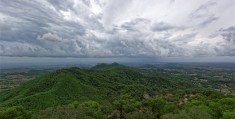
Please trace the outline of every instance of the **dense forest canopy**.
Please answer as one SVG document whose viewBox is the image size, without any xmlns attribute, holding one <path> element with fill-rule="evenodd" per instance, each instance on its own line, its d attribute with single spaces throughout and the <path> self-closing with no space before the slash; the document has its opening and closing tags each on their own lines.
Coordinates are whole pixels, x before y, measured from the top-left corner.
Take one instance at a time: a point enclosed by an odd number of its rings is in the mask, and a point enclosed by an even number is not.
<svg viewBox="0 0 235 119">
<path fill-rule="evenodd" d="M 113 119 L 197 119 L 234 119 L 235 117 L 234 69 L 231 65 L 199 64 L 163 64 L 132 66 L 126 66 L 116 63 L 110 64 L 99 64 L 91 68 L 83 68 L 75 67 L 52 70 L 28 70 L 24 72 L 13 73 L 11 72 L 1 74 L 1 80 L 2 84 L 14 85 L 14 87 L 5 87 L 0 93 L 0 118 L 3 119 L 48 119 L 63 119 L 67 118 L 72 119 L 100 119 L 104 118 Z M 18 77 L 26 77 L 29 79 L 16 82 L 20 84 L 15 86 L 15 80 L 9 80 L 9 77 Z"/>
</svg>

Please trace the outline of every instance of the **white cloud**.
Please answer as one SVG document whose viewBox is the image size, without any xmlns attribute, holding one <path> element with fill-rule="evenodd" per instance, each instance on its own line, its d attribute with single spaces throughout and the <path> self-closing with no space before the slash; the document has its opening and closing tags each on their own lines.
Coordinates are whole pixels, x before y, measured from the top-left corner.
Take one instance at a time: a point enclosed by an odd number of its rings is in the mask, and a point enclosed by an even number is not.
<svg viewBox="0 0 235 119">
<path fill-rule="evenodd" d="M 56 34 L 48 33 L 44 34 L 42 36 L 38 36 L 37 39 L 46 41 L 55 42 L 59 42 L 63 40 L 63 39 Z"/>
</svg>

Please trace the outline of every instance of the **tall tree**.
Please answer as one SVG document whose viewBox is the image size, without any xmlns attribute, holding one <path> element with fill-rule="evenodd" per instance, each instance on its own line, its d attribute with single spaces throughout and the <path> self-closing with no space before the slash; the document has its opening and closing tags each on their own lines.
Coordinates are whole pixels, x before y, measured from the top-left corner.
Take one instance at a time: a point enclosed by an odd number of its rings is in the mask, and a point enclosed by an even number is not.
<svg viewBox="0 0 235 119">
<path fill-rule="evenodd" d="M 125 115 L 123 114 L 131 112 L 140 107 L 141 103 L 135 99 L 131 96 L 126 94 L 127 95 L 122 95 L 120 99 L 116 100 L 113 102 L 114 108 L 118 110 L 120 114 L 120 118 L 123 119 L 125 118 Z"/>
<path fill-rule="evenodd" d="M 152 113 L 156 119 L 160 119 L 160 117 L 162 114 L 162 110 L 166 104 L 166 102 L 161 98 L 156 98 L 158 97 L 154 98 L 151 98 L 146 101 L 147 106 L 151 108 Z"/>
</svg>

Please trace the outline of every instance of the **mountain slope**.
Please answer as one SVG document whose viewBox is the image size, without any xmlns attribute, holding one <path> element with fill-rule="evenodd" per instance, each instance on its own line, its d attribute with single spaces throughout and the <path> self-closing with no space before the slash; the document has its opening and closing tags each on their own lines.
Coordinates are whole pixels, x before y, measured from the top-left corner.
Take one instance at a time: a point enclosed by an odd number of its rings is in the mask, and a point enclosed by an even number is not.
<svg viewBox="0 0 235 119">
<path fill-rule="evenodd" d="M 22 105 L 28 108 L 36 109 L 44 109 L 44 108 L 58 105 L 62 104 L 66 104 L 72 101 L 76 100 L 80 101 L 91 100 L 99 100 L 100 96 L 99 95 L 95 96 L 91 96 L 101 93 L 99 91 L 91 86 L 86 85 L 77 80 L 75 75 L 65 70 L 58 70 L 58 71 L 51 73 L 31 81 L 27 82 L 18 88 L 4 94 L 3 95 L 1 99 L 1 102 L 3 102 L 3 105 Z"/>
<path fill-rule="evenodd" d="M 14 89 L 7 92 L 0 93 L 1 98 L 0 101 L 0 105 L 5 106 L 22 105 L 27 108 L 31 110 L 36 111 L 49 107 L 66 104 L 76 101 L 81 102 L 89 100 L 93 100 L 102 103 L 109 103 L 119 95 L 121 94 L 128 93 L 138 98 L 143 98 L 143 94 L 156 95 L 157 90 L 161 89 L 181 87 L 179 83 L 172 82 L 172 80 L 165 79 L 160 77 L 152 77 L 146 76 L 136 71 L 118 64 L 105 65 L 106 68 L 102 67 L 89 69 L 82 69 L 74 67 L 66 69 L 60 69 L 37 78 L 33 80 L 29 81 Z"/>
<path fill-rule="evenodd" d="M 112 99 L 112 96 L 116 95 L 123 92 L 123 90 L 127 90 L 126 87 L 134 82 L 139 80 L 135 80 L 133 77 L 138 75 L 143 76 L 137 72 L 125 69 L 118 69 L 114 68 L 110 70 L 105 70 L 81 69 L 73 67 L 68 69 L 61 69 L 56 71 L 37 78 L 33 80 L 29 81 L 14 89 L 0 94 L 1 98 L 0 100 L 0 104 L 4 106 L 23 105 L 23 106 L 32 110 L 38 110 L 53 106 L 70 103 L 75 100 L 80 102 L 89 100 L 93 100 L 97 101 L 101 103 L 107 103 L 102 99 Z"/>
</svg>

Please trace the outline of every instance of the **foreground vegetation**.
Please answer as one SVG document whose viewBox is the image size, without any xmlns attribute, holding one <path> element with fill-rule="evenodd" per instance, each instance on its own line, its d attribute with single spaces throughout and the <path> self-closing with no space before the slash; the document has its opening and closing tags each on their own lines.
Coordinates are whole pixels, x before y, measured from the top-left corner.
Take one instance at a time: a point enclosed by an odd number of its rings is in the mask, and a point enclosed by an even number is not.
<svg viewBox="0 0 235 119">
<path fill-rule="evenodd" d="M 224 80 L 217 81 L 215 80 L 218 73 L 214 73 L 214 69 L 207 71 L 206 69 L 204 73 L 202 69 L 189 68 L 173 64 L 164 66 L 160 65 L 147 65 L 139 67 L 128 67 L 114 63 L 110 65 L 106 64 L 100 64 L 92 68 L 86 69 L 75 68 L 77 67 L 57 70 L 53 72 L 45 74 L 33 80 L 28 81 L 13 89 L 0 92 L 0 119 L 11 119 L 15 118 L 20 119 L 66 119 L 100 119 L 104 118 L 113 119 L 196 119 L 235 119 L 235 109 L 234 82 L 233 76 L 234 70 L 228 68 L 222 71 Z"/>
</svg>

